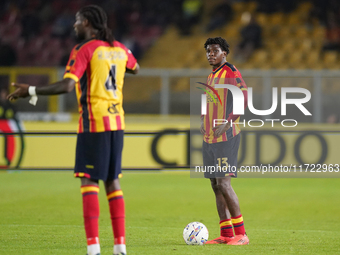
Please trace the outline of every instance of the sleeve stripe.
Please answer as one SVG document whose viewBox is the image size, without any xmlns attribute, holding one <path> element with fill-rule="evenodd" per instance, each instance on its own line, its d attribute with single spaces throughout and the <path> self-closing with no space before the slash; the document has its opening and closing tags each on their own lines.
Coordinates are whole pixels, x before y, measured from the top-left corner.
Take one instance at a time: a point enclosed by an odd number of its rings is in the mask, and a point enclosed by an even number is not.
<svg viewBox="0 0 340 255">
<path fill-rule="evenodd" d="M 63 78 L 70 78 L 74 80 L 75 82 L 79 82 L 79 78 L 75 75 L 71 73 L 65 73 Z"/>
<path fill-rule="evenodd" d="M 137 66 L 137 61 L 134 66 L 131 70 L 135 70 Z"/>
</svg>

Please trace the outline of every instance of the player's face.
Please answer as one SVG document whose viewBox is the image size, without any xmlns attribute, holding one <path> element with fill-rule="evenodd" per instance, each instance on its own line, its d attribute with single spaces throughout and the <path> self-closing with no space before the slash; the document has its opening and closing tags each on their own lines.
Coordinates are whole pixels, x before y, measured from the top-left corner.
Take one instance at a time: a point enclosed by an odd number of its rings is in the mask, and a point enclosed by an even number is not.
<svg viewBox="0 0 340 255">
<path fill-rule="evenodd" d="M 212 67 L 217 67 L 221 65 L 222 63 L 226 61 L 226 58 L 227 54 L 224 50 L 223 52 L 219 44 L 210 44 L 212 45 L 207 45 L 206 52 L 206 56 L 210 65 L 214 66 Z"/>
<path fill-rule="evenodd" d="M 80 14 L 77 11 L 75 18 L 76 16 L 76 20 L 73 26 L 76 34 L 76 37 L 80 40 L 84 40 L 85 38 L 85 34 L 84 21 L 84 17 Z"/>
</svg>

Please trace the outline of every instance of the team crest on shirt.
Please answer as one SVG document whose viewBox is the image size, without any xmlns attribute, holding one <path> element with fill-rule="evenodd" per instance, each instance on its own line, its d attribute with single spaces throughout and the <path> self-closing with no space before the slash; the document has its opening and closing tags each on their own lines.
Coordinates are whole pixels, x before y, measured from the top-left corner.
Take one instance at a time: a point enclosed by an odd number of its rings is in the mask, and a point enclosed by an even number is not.
<svg viewBox="0 0 340 255">
<path fill-rule="evenodd" d="M 119 112 L 116 106 L 120 104 L 119 103 L 115 104 L 112 103 L 110 107 L 108 108 L 108 112 L 112 114 L 116 114 L 119 113 Z"/>
</svg>

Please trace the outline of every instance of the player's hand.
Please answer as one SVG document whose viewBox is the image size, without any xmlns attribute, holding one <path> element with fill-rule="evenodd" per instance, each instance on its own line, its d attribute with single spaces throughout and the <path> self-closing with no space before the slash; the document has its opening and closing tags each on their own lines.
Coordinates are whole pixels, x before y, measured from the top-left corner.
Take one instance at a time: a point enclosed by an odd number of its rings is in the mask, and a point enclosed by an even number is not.
<svg viewBox="0 0 340 255">
<path fill-rule="evenodd" d="M 11 101 L 20 98 L 24 98 L 28 96 L 29 96 L 28 89 L 29 85 L 27 84 L 12 83 L 11 85 L 15 87 L 16 89 L 15 91 L 7 96 L 7 99 Z"/>
<path fill-rule="evenodd" d="M 201 122 L 200 133 L 203 135 L 205 135 L 206 131 L 204 128 L 204 116 L 201 116 Z"/>
<path fill-rule="evenodd" d="M 201 134 L 205 135 L 206 132 L 204 128 L 204 123 L 201 123 L 200 132 Z"/>
<path fill-rule="evenodd" d="M 230 127 L 230 123 L 228 121 L 228 123 L 213 127 L 214 134 L 214 138 L 215 136 L 216 138 L 220 136 L 227 131 Z"/>
</svg>

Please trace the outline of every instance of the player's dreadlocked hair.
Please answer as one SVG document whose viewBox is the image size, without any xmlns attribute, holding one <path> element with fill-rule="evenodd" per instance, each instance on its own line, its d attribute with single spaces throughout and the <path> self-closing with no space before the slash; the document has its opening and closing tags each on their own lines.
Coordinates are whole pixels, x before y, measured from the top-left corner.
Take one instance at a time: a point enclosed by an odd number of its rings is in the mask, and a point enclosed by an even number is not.
<svg viewBox="0 0 340 255">
<path fill-rule="evenodd" d="M 89 5 L 80 9 L 79 12 L 85 18 L 90 22 L 93 28 L 98 30 L 98 32 L 96 36 L 96 39 L 106 41 L 112 46 L 113 46 L 114 36 L 113 38 L 112 32 L 107 26 L 107 16 L 104 10 L 100 7 L 96 5 Z"/>
<path fill-rule="evenodd" d="M 230 47 L 226 40 L 221 37 L 216 37 L 214 38 L 208 38 L 205 43 L 204 46 L 205 50 L 206 49 L 208 45 L 215 44 L 219 44 L 222 50 L 222 51 L 226 51 L 228 55 L 230 51 L 229 48 Z"/>
</svg>

